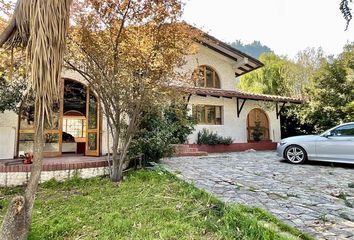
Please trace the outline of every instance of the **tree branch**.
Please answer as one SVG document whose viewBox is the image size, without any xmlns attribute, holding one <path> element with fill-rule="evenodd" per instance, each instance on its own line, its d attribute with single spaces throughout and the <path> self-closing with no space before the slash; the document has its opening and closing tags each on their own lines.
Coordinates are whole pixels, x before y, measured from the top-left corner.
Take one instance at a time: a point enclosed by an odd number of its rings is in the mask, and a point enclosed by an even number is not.
<svg viewBox="0 0 354 240">
<path fill-rule="evenodd" d="M 16 30 L 17 29 L 16 25 L 16 21 L 14 17 L 10 20 L 10 21 L 8 25 L 2 33 L 1 32 L 0 39 L 0 48 L 7 42 Z"/>
</svg>

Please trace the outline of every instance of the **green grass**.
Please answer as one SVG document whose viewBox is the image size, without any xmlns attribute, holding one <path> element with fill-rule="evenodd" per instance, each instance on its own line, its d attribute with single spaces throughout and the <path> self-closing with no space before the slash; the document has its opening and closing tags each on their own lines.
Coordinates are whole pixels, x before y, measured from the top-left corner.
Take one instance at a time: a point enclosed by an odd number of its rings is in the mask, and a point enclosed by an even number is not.
<svg viewBox="0 0 354 240">
<path fill-rule="evenodd" d="M 33 222 L 29 239 L 183 239 L 275 239 L 311 239 L 310 237 L 282 223 L 269 214 L 262 210 L 239 205 L 227 206 L 210 195 L 180 180 L 168 173 L 161 171 L 147 171 L 143 170 L 128 175 L 126 180 L 119 185 L 113 184 L 106 178 L 95 178 L 88 180 L 75 178 L 62 183 L 51 181 L 41 185 L 38 192 L 33 215 Z M 3 207 L 0 211 L 0 220 L 2 220 L 11 197 L 22 192 L 23 188 L 1 188 L 0 193 L 0 203 Z"/>
</svg>

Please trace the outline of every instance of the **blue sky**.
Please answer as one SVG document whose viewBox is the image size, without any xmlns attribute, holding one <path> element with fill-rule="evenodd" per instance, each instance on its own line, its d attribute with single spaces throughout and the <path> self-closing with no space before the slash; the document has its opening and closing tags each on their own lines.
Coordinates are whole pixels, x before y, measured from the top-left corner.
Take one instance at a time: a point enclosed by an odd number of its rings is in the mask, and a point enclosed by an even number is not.
<svg viewBox="0 0 354 240">
<path fill-rule="evenodd" d="M 272 49 L 278 54 L 294 57 L 298 51 L 310 47 L 322 47 L 326 54 L 337 54 L 341 52 L 345 43 L 354 41 L 354 20 L 345 32 L 345 22 L 339 10 L 339 4 L 340 0 L 216 0 L 185 0 L 186 4 L 183 19 L 189 23 L 198 27 L 221 40 L 228 42 L 239 39 L 246 43 L 250 43 L 254 40 L 258 40 Z"/>
</svg>

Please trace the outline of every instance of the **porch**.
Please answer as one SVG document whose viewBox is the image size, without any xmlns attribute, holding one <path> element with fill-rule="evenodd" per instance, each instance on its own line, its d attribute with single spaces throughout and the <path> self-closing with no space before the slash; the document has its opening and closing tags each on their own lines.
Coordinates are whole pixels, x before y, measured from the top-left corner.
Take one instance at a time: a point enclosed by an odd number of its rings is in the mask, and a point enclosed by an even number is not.
<svg viewBox="0 0 354 240">
<path fill-rule="evenodd" d="M 89 168 L 105 167 L 108 166 L 108 163 L 105 156 L 97 157 L 92 157 L 80 155 L 71 155 L 66 155 L 59 157 L 43 158 L 42 171 L 71 170 Z M 30 172 L 31 170 L 32 164 L 23 164 L 21 159 L 11 159 L 7 160 L 0 160 L 0 172 Z"/>
<path fill-rule="evenodd" d="M 77 176 L 83 178 L 89 178 L 97 176 L 108 175 L 108 168 L 107 170 L 108 163 L 105 157 L 91 157 L 80 155 L 76 155 L 66 155 L 59 157 L 45 158 L 43 161 L 40 182 L 44 182 L 53 179 L 58 181 L 62 181 L 74 176 Z M 30 175 L 32 164 L 23 164 L 21 159 L 10 159 L 8 160 L 0 160 L 0 187 L 25 185 L 28 182 Z"/>
</svg>

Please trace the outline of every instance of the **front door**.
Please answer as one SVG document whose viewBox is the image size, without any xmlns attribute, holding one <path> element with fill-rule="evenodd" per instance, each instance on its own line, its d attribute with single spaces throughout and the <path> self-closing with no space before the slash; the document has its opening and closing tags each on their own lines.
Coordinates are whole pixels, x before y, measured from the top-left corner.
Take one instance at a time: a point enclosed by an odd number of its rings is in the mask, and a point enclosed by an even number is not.
<svg viewBox="0 0 354 240">
<path fill-rule="evenodd" d="M 85 155 L 90 156 L 99 156 L 99 104 L 97 99 L 93 93 L 89 90 L 87 90 L 87 97 L 86 102 L 87 100 L 86 109 L 86 124 L 87 128 L 86 137 L 86 144 Z"/>
</svg>

